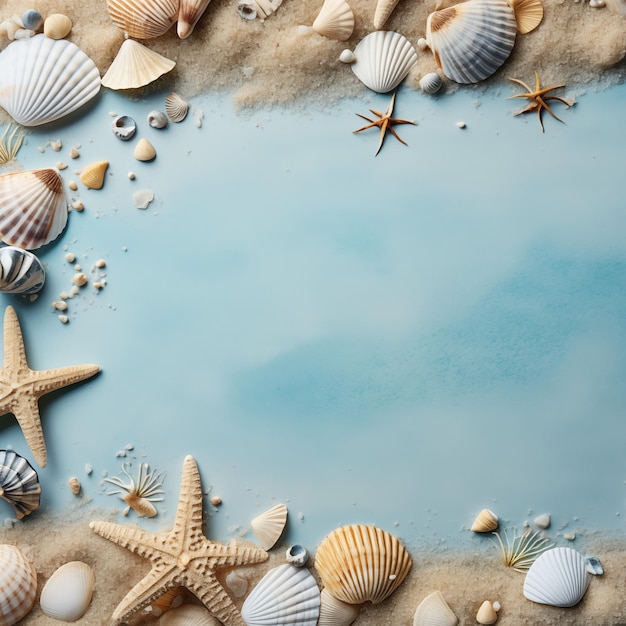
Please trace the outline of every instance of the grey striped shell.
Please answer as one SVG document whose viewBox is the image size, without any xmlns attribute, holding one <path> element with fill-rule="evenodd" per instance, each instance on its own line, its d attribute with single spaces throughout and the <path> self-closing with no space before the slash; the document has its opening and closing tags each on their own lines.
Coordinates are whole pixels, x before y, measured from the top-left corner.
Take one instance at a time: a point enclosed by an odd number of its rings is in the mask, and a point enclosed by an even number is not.
<svg viewBox="0 0 626 626">
<path fill-rule="evenodd" d="M 34 254 L 23 249 L 11 246 L 0 248 L 0 291 L 5 293 L 20 294 L 34 294 L 41 290 L 45 281 L 45 271 L 42 264 Z"/>
<path fill-rule="evenodd" d="M 37 578 L 35 569 L 23 553 L 16 545 L 2 544 L 0 548 L 0 624 L 10 626 L 16 623 L 29 613 L 34 604 L 37 590 Z"/>
<path fill-rule="evenodd" d="M 39 507 L 40 502 L 41 488 L 37 473 L 26 459 L 12 450 L 0 450 L 0 497 L 9 503 L 14 507 L 17 518 L 21 519 Z M 4 622 L 0 618 L 0 624 Z"/>
</svg>

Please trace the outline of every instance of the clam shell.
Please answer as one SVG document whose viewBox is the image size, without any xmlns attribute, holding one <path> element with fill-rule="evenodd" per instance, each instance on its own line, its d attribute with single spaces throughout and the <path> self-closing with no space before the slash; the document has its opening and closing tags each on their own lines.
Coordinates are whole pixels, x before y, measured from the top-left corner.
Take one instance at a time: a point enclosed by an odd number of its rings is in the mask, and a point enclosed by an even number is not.
<svg viewBox="0 0 626 626">
<path fill-rule="evenodd" d="M 107 0 L 107 9 L 110 17 L 114 24 L 130 37 L 141 39 L 148 39 L 157 37 L 165 33 L 177 20 L 179 8 L 179 0 Z"/>
<path fill-rule="evenodd" d="M 321 592 L 321 600 L 320 613 L 318 621 L 318 626 L 348 626 L 354 622 L 358 616 L 360 611 L 360 606 L 346 603 L 339 600 L 330 594 L 325 587 Z"/>
<path fill-rule="evenodd" d="M 237 6 L 237 12 L 243 19 L 252 20 L 257 18 L 261 19 L 265 19 L 275 12 L 282 3 L 283 0 L 240 0 Z"/>
<path fill-rule="evenodd" d="M 138 42 L 128 38 L 123 43 L 115 58 L 102 79 L 102 85 L 114 90 L 131 89 L 142 87 L 154 81 L 164 74 L 172 70 L 176 63 L 157 53 Z"/>
<path fill-rule="evenodd" d="M 178 16 L 177 31 L 178 36 L 182 39 L 189 37 L 198 21 L 201 17 L 211 0 L 180 0 Z"/>
<path fill-rule="evenodd" d="M 87 188 L 96 190 L 101 189 L 104 183 L 105 174 L 109 164 L 108 161 L 98 161 L 89 164 L 82 169 L 80 176 L 80 180 Z"/>
<path fill-rule="evenodd" d="M 389 533 L 373 526 L 363 525 L 352 525 L 339 528 L 328 535 L 319 545 L 315 558 L 315 566 L 324 585 L 335 598 L 350 604 L 360 604 L 367 601 L 377 604 L 386 599 L 402 582 L 411 568 L 411 557 L 398 539 Z"/>
<path fill-rule="evenodd" d="M 398 33 L 390 31 L 376 31 L 363 38 L 356 47 L 354 51 L 357 60 L 351 66 L 353 72 L 367 87 L 378 93 L 386 93 L 396 88 L 404 79 L 417 61 L 417 53 L 407 38 Z"/>
<path fill-rule="evenodd" d="M 100 89 L 100 75 L 93 61 L 74 44 L 66 40 L 54 40 L 42 34 L 27 39 L 13 42 L 0 54 L 0 104 L 16 121 L 25 126 L 36 126 L 56 120 L 74 111 L 96 96 Z"/>
<path fill-rule="evenodd" d="M 287 507 L 283 504 L 278 504 L 254 518 L 251 522 L 251 527 L 253 532 L 259 541 L 264 550 L 268 550 L 273 547 L 280 537 L 285 527 L 288 513 Z"/>
<path fill-rule="evenodd" d="M 8 246 L 0 249 L 0 291 L 5 293 L 22 294 L 34 294 L 41 290 L 45 281 L 45 270 L 38 258 L 32 253 L 17 247 Z"/>
<path fill-rule="evenodd" d="M 320 592 L 315 580 L 308 569 L 285 564 L 277 567 L 269 571 L 252 591 L 242 606 L 241 612 L 243 619 L 247 626 L 278 626 L 282 625 L 297 626 L 316 626 L 320 609 Z"/>
<path fill-rule="evenodd" d="M 12 626 L 29 613 L 34 604 L 37 588 L 37 582 L 35 569 L 20 549 L 13 545 L 4 544 L 0 546 L 0 625 Z"/>
<path fill-rule="evenodd" d="M 478 624 L 485 625 L 491 625 L 496 623 L 498 616 L 496 611 L 493 605 L 489 600 L 485 600 L 481 605 L 476 615 L 476 620 Z"/>
<path fill-rule="evenodd" d="M 174 92 L 170 92 L 165 99 L 165 110 L 169 118 L 176 123 L 183 121 L 188 113 L 189 107 L 189 103 L 184 100 L 180 95 Z"/>
<path fill-rule="evenodd" d="M 544 12 L 541 0 L 511 0 L 510 4 L 513 8 L 518 30 L 521 34 L 527 34 L 536 28 L 542 21 Z"/>
<path fill-rule="evenodd" d="M 459 4 L 433 12 L 428 16 L 426 28 L 426 38 L 437 63 L 442 69 L 445 75 L 456 82 L 464 84 L 476 83 L 490 76 L 501 67 L 508 58 L 514 46 L 517 27 L 513 10 L 504 0 L 468 0 Z"/>
<path fill-rule="evenodd" d="M 149 161 L 153 160 L 156 156 L 156 151 L 153 145 L 145 138 L 141 138 L 137 143 L 133 153 L 134 158 L 140 161 Z"/>
<path fill-rule="evenodd" d="M 159 626 L 221 626 L 221 622 L 211 615 L 207 609 L 202 606 L 189 604 L 185 604 L 169 610 L 163 614 L 158 622 Z"/>
<path fill-rule="evenodd" d="M 68 217 L 67 203 L 62 180 L 55 169 L 40 169 L 7 173 L 0 176 L 0 230 L 2 241 L 10 245 L 29 250 L 36 249 L 56 239 L 65 228 Z"/>
<path fill-rule="evenodd" d="M 325 0 L 320 12 L 312 24 L 312 28 L 319 34 L 334 40 L 344 41 L 350 38 L 354 29 L 355 21 L 354 15 L 352 10 L 348 3 L 344 0 Z"/>
<path fill-rule="evenodd" d="M 418 606 L 414 615 L 413 626 L 456 626 L 458 623 L 458 619 L 445 600 L 441 591 L 436 591 L 431 593 L 422 600 Z"/>
<path fill-rule="evenodd" d="M 92 568 L 84 562 L 74 561 L 64 564 L 55 571 L 45 584 L 41 592 L 40 601 L 40 606 L 44 614 L 56 619 L 69 622 L 77 620 L 83 616 L 89 607 L 95 583 L 95 574 Z"/>
<path fill-rule="evenodd" d="M 528 571 L 524 582 L 523 591 L 525 598 L 537 603 L 560 607 L 570 607 L 578 604 L 585 594 L 591 578 L 586 569 L 585 558 L 575 550 L 565 547 L 557 547 L 545 551 L 537 558 Z"/>
<path fill-rule="evenodd" d="M 399 0 L 377 0 L 377 1 L 373 23 L 376 30 L 381 30 L 393 11 Z"/>
<path fill-rule="evenodd" d="M 435 94 L 442 88 L 443 82 L 440 76 L 437 72 L 431 72 L 424 75 L 419 81 L 419 85 L 423 92 L 429 94 Z"/>
<path fill-rule="evenodd" d="M 56 13 L 58 14 L 52 14 L 47 17 L 44 22 L 43 32 L 46 37 L 57 40 L 64 39 L 71 31 L 73 25 L 71 19 L 66 15 Z"/>
<path fill-rule="evenodd" d="M 17 519 L 21 519 L 39 507 L 40 501 L 41 488 L 36 470 L 30 464 L 24 457 L 11 450 L 0 450 L 0 497 L 14 507 Z"/>
<path fill-rule="evenodd" d="M 488 509 L 482 509 L 475 519 L 470 529 L 473 532 L 481 533 L 494 531 L 498 528 L 499 522 L 498 516 L 492 511 Z"/>
</svg>

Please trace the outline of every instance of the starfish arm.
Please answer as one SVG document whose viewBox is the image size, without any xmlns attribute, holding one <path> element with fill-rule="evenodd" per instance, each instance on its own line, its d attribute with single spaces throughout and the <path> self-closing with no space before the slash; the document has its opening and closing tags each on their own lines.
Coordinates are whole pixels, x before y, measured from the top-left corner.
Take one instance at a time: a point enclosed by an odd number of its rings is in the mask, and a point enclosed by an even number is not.
<svg viewBox="0 0 626 626">
<path fill-rule="evenodd" d="M 556 115 L 549 106 L 543 99 L 539 98 L 539 101 L 545 110 L 555 119 L 563 123 L 563 121 L 559 118 Z"/>
<path fill-rule="evenodd" d="M 404 124 L 417 125 L 416 121 L 396 118 L 389 118 L 390 125 L 391 124 Z"/>
<path fill-rule="evenodd" d="M 354 131 L 353 130 L 353 134 L 354 134 L 367 130 L 376 126 L 380 126 L 380 124 L 377 120 L 377 122 L 373 122 L 361 128 Z"/>
<path fill-rule="evenodd" d="M 187 551 L 208 542 L 202 532 L 202 490 L 201 481 L 196 461 L 191 455 L 187 455 L 184 460 L 180 489 L 180 495 L 173 528 L 169 534 L 170 539 Z"/>
<path fill-rule="evenodd" d="M 164 547 L 166 544 L 166 537 L 161 533 L 156 534 L 148 533 L 138 527 L 130 525 L 122 525 L 114 523 L 99 521 L 92 521 L 89 525 L 92 530 L 102 537 L 126 549 L 143 557 L 156 560 L 164 553 L 168 554 L 168 552 Z"/>
<path fill-rule="evenodd" d="M 574 101 L 569 101 L 563 98 L 556 96 L 547 96 L 542 100 L 554 100 L 558 101 L 562 103 L 568 107 L 573 107 L 575 103 L 575 99 Z"/>
<path fill-rule="evenodd" d="M 15 374 L 23 370 L 28 370 L 22 333 L 18 318 L 14 308 L 11 305 L 6 307 L 4 321 L 4 365 L 3 369 L 13 372 Z"/>
<path fill-rule="evenodd" d="M 99 372 L 99 365 L 87 364 L 85 365 L 79 365 L 49 370 L 34 371 L 32 377 L 34 380 L 34 389 L 39 397 L 75 383 L 82 381 L 91 377 Z"/>
<path fill-rule="evenodd" d="M 199 599 L 208 610 L 219 622 L 225 626 L 246 626 L 238 609 L 226 591 L 221 585 L 212 572 L 197 571 L 192 569 L 186 573 L 184 585 L 190 591 Z"/>
<path fill-rule="evenodd" d="M 400 137 L 392 127 L 389 127 L 389 130 L 394 137 L 400 142 L 405 145 L 408 146 L 408 144 L 402 139 Z"/>
<path fill-rule="evenodd" d="M 527 84 L 520 80 L 515 78 L 509 77 L 509 80 L 516 83 L 525 88 L 528 92 L 528 93 L 532 93 L 532 90 Z M 515 96 L 510 96 L 513 97 L 524 97 L 528 94 L 520 94 Z"/>
<path fill-rule="evenodd" d="M 45 443 L 42 430 L 37 398 L 33 395 L 18 395 L 13 397 L 10 406 L 10 410 L 15 416 L 35 460 L 41 467 L 45 467 L 47 462 L 47 455 Z"/>
</svg>

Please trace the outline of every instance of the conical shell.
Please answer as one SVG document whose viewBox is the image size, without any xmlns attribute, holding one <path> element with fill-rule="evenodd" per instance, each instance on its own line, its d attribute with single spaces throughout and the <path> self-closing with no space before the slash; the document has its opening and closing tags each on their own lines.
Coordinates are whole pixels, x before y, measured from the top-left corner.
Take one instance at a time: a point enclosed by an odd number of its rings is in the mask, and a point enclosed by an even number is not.
<svg viewBox="0 0 626 626">
<path fill-rule="evenodd" d="M 259 19 L 265 19 L 275 12 L 282 3 L 283 0 L 239 0 L 237 7 L 238 14 L 244 19 L 248 20 Z"/>
<path fill-rule="evenodd" d="M 104 184 L 105 174 L 109 164 L 108 161 L 98 161 L 89 164 L 82 169 L 80 176 L 80 180 L 87 188 L 96 190 L 101 189 Z"/>
<path fill-rule="evenodd" d="M 414 615 L 413 626 L 456 626 L 458 623 L 458 619 L 445 600 L 441 591 L 434 591 L 423 599 L 418 606 Z"/>
<path fill-rule="evenodd" d="M 177 33 L 180 38 L 184 39 L 190 36 L 196 24 L 203 14 L 211 0 L 180 0 L 179 10 L 178 14 Z"/>
<path fill-rule="evenodd" d="M 373 23 L 376 30 L 381 30 L 393 11 L 399 0 L 377 0 L 377 1 Z"/>
<path fill-rule="evenodd" d="M 0 625 L 12 626 L 29 613 L 34 604 L 37 588 L 36 571 L 21 550 L 15 546 L 4 544 L 0 546 Z"/>
<path fill-rule="evenodd" d="M 0 291 L 5 293 L 22 294 L 34 294 L 41 290 L 45 281 L 45 271 L 43 265 L 34 254 L 23 249 L 11 246 L 7 246 L 0 249 Z"/>
<path fill-rule="evenodd" d="M 253 532 L 259 541 L 264 550 L 269 550 L 274 546 L 280 537 L 286 525 L 288 510 L 284 504 L 279 504 L 262 513 L 251 521 L 251 527 Z"/>
<path fill-rule="evenodd" d="M 498 528 L 499 522 L 498 516 L 492 511 L 488 509 L 482 509 L 475 519 L 470 529 L 471 531 L 479 533 L 490 532 L 494 531 Z"/>
<path fill-rule="evenodd" d="M 532 31 L 541 23 L 544 14 L 543 7 L 541 0 L 509 0 L 514 12 L 518 31 L 522 34 L 526 34 Z"/>
<path fill-rule="evenodd" d="M 252 591 L 242 606 L 241 613 L 246 626 L 316 626 L 320 609 L 320 592 L 315 580 L 307 568 L 300 568 L 286 564 L 270 570 Z"/>
<path fill-rule="evenodd" d="M 318 621 L 318 626 L 350 626 L 358 617 L 360 610 L 360 606 L 343 602 L 330 594 L 327 588 L 321 590 L 321 600 L 320 613 Z"/>
<path fill-rule="evenodd" d="M 183 99 L 180 95 L 174 92 L 170 92 L 166 97 L 164 107 L 169 118 L 176 123 L 183 121 L 188 113 L 189 107 L 189 103 Z"/>
<path fill-rule="evenodd" d="M 497 612 L 495 610 L 492 603 L 488 600 L 485 600 L 481 605 L 476 615 L 476 620 L 478 624 L 485 625 L 491 625 L 496 623 L 498 618 Z"/>
<path fill-rule="evenodd" d="M 114 24 L 130 37 L 141 39 L 148 39 L 157 37 L 165 33 L 177 20 L 179 8 L 179 0 L 107 0 L 107 7 L 110 17 Z"/>
<path fill-rule="evenodd" d="M 537 603 L 560 607 L 570 607 L 578 604 L 585 594 L 591 578 L 586 569 L 585 558 L 575 550 L 565 547 L 557 547 L 545 551 L 537 558 L 528 571 L 524 582 L 523 591 L 525 598 Z"/>
<path fill-rule="evenodd" d="M 0 450 L 0 497 L 11 504 L 15 508 L 16 518 L 21 519 L 39 507 L 40 502 L 41 488 L 37 473 L 27 460 L 12 450 Z"/>
<path fill-rule="evenodd" d="M 514 46 L 517 28 L 513 9 L 503 0 L 470 0 L 433 12 L 428 16 L 426 28 L 426 38 L 437 63 L 448 78 L 462 84 L 476 83 L 490 76 L 501 67 L 508 58 Z"/>
<path fill-rule="evenodd" d="M 333 596 L 342 601 L 351 604 L 359 604 L 368 601 L 376 604 L 386 599 L 402 582 L 411 568 L 411 558 L 399 540 L 389 533 L 373 526 L 361 525 L 340 527 L 328 535 L 319 546 L 315 558 L 315 566 L 324 585 Z"/>
<path fill-rule="evenodd" d="M 163 614 L 158 622 L 159 626 L 221 626 L 219 620 L 210 614 L 208 610 L 202 606 L 189 604 L 184 604 L 182 606 L 169 610 Z"/>
<path fill-rule="evenodd" d="M 404 79 L 417 61 L 416 51 L 407 38 L 397 32 L 387 31 L 376 31 L 363 38 L 356 47 L 354 51 L 357 60 L 351 66 L 353 72 L 367 87 L 378 93 L 386 93 L 396 88 Z"/>
<path fill-rule="evenodd" d="M 355 21 L 353 12 L 349 4 L 344 0 L 325 0 L 320 12 L 314 21 L 312 25 L 313 30 L 322 35 L 331 39 L 342 41 L 349 39 L 354 29 Z"/>
<path fill-rule="evenodd" d="M 71 31 L 73 25 L 71 20 L 67 15 L 56 13 L 48 16 L 45 20 L 43 30 L 44 35 L 50 38 L 59 40 L 65 38 Z"/>
<path fill-rule="evenodd" d="M 2 242 L 28 250 L 36 249 L 57 238 L 65 228 L 68 217 L 67 203 L 62 180 L 55 169 L 38 169 L 0 175 L 0 230 Z"/>
<path fill-rule="evenodd" d="M 42 34 L 10 43 L 0 55 L 0 105 L 19 123 L 25 126 L 36 126 L 56 120 L 70 114 L 97 95 L 100 89 L 100 75 L 93 61 L 74 44 L 66 40 L 53 40 Z"/>
<path fill-rule="evenodd" d="M 55 571 L 45 584 L 41 592 L 40 601 L 40 607 L 45 614 L 58 620 L 70 622 L 80 619 L 85 613 L 90 605 L 95 583 L 95 574 L 93 570 L 88 564 L 78 561 L 73 561 L 64 564 Z"/>
</svg>

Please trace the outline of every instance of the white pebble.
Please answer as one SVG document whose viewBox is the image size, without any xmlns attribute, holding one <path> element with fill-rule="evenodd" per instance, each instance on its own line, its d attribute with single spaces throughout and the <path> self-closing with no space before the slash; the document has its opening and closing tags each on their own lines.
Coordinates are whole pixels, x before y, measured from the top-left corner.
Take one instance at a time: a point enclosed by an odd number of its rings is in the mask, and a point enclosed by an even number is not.
<svg viewBox="0 0 626 626">
<path fill-rule="evenodd" d="M 68 184 L 68 188 L 73 191 L 76 191 L 78 188 L 78 186 L 76 182 L 72 180 Z"/>
<path fill-rule="evenodd" d="M 83 272 L 79 272 L 73 276 L 72 281 L 76 287 L 81 287 L 87 284 L 88 280 L 88 279 L 87 275 Z"/>
<path fill-rule="evenodd" d="M 466 123 L 464 121 L 461 121 L 457 122 L 457 127 L 460 129 L 465 129 L 466 127 Z"/>
<path fill-rule="evenodd" d="M 75 259 L 75 255 L 73 253 L 69 252 L 65 254 L 65 260 L 69 263 L 74 263 Z"/>
<path fill-rule="evenodd" d="M 53 301 L 51 304 L 53 308 L 59 311 L 66 311 L 68 307 L 67 303 L 65 301 L 61 300 L 56 300 L 58 301 Z"/>
<path fill-rule="evenodd" d="M 59 321 L 63 323 L 63 324 L 67 324 L 69 321 L 69 319 L 67 315 L 61 314 L 58 316 Z"/>
<path fill-rule="evenodd" d="M 84 468 L 85 472 L 87 475 L 91 475 L 93 472 L 93 468 L 91 464 L 87 463 Z"/>
</svg>

